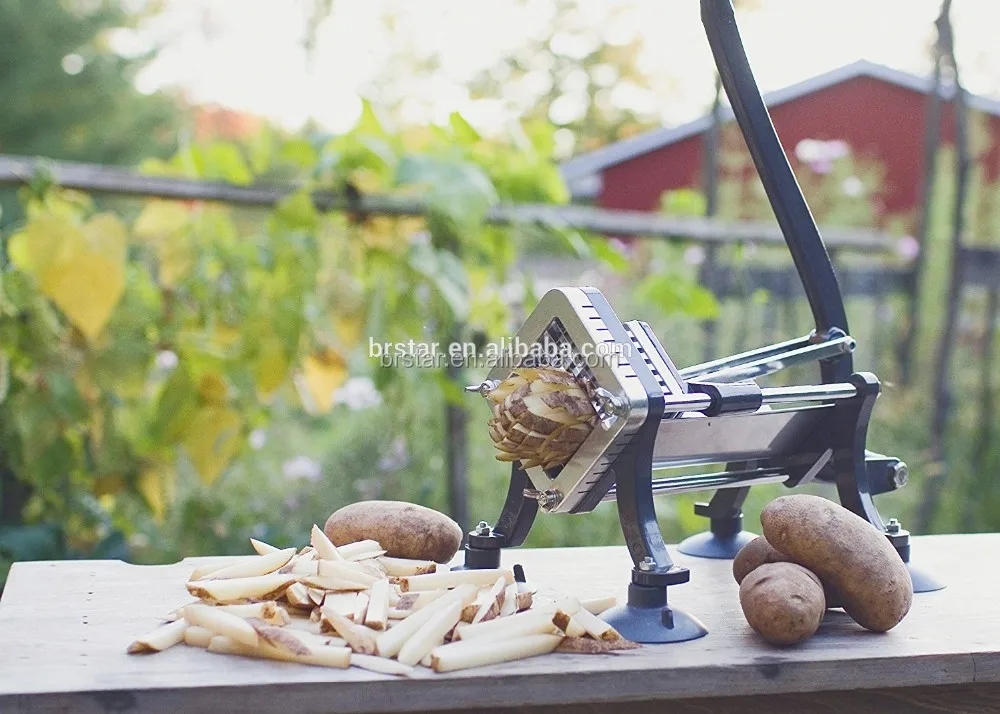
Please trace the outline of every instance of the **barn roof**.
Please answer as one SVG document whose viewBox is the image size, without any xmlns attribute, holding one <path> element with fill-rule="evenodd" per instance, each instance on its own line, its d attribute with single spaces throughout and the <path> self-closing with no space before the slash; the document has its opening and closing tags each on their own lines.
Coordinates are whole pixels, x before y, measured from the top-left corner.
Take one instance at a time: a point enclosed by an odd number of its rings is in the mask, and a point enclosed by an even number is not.
<svg viewBox="0 0 1000 714">
<path fill-rule="evenodd" d="M 592 197 L 600 191 L 600 173 L 607 168 L 704 132 L 710 128 L 713 118 L 708 114 L 690 122 L 674 127 L 655 130 L 599 148 L 563 163 L 560 169 L 574 197 Z M 931 92 L 933 85 L 931 78 L 915 75 L 865 60 L 860 60 L 764 95 L 767 107 L 774 107 L 858 77 L 868 77 L 926 94 Z M 969 95 L 969 107 L 1000 117 L 1000 101 L 977 95 Z M 733 119 L 732 109 L 727 106 L 722 109 L 722 120 Z"/>
</svg>

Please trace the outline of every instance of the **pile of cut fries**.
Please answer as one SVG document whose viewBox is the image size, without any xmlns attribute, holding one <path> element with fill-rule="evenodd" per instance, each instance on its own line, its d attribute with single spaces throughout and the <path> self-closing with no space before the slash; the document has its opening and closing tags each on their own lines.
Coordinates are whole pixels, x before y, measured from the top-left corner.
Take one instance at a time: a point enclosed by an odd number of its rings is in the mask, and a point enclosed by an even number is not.
<svg viewBox="0 0 1000 714">
<path fill-rule="evenodd" d="M 582 601 L 572 597 L 541 598 L 505 569 L 451 571 L 432 562 L 387 557 L 377 541 L 365 540 L 337 547 L 314 525 L 310 545 L 297 552 L 295 548 L 280 549 L 252 539 L 257 556 L 242 556 L 198 567 L 192 574 L 186 589 L 199 600 L 170 613 L 165 624 L 133 642 L 126 650 L 131 654 L 159 652 L 181 643 L 213 652 L 339 668 L 354 666 L 385 674 L 408 676 L 420 665 L 443 673 L 515 660 L 553 652 L 596 654 L 638 647 L 596 616 L 616 603 L 614 597 Z"/>
</svg>

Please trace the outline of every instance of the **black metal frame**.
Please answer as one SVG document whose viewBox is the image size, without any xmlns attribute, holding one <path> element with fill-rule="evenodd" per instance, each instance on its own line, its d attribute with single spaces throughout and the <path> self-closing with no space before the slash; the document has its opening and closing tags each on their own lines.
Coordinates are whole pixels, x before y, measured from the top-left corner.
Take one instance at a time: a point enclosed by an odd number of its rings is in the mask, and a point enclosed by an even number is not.
<svg viewBox="0 0 1000 714">
<path fill-rule="evenodd" d="M 814 339 L 820 342 L 848 335 L 846 312 L 832 262 L 779 141 L 747 61 L 730 0 L 701 0 L 702 17 L 719 73 L 805 289 L 816 324 Z M 634 565 L 626 603 L 604 615 L 625 636 L 641 642 L 674 642 L 705 635 L 706 630 L 696 619 L 667 605 L 667 587 L 689 581 L 689 569 L 676 566 L 669 556 L 657 523 L 653 498 L 652 461 L 657 433 L 664 415 L 664 392 L 651 372 L 637 371 L 649 401 L 647 417 L 638 432 L 611 465 L 622 530 Z M 880 386 L 874 374 L 854 373 L 850 351 L 820 361 L 822 384 L 851 383 L 857 395 L 829 405 L 807 437 L 789 451 L 757 462 L 728 463 L 729 470 L 781 467 L 789 476 L 786 485 L 795 486 L 817 477 L 836 483 L 841 503 L 887 535 L 905 562 L 909 560 L 909 534 L 894 522 L 884 525 L 871 496 L 897 487 L 905 466 L 897 459 L 865 451 L 869 421 Z M 470 534 L 465 551 L 467 568 L 498 567 L 501 548 L 522 544 L 537 514 L 538 502 L 524 493 L 532 483 L 515 462 L 505 506 L 494 529 L 484 522 Z M 701 541 L 712 558 L 751 538 L 742 528 L 741 506 L 750 487 L 718 491 L 710 504 L 699 504 L 697 512 L 710 518 L 714 528 Z M 755 412 L 762 402 L 749 393 L 753 384 L 688 384 L 683 389 L 711 394 L 712 407 L 704 413 Z M 929 578 L 914 578 L 917 591 L 939 587 Z M 650 335 L 665 364 L 672 364 L 654 336 Z"/>
</svg>

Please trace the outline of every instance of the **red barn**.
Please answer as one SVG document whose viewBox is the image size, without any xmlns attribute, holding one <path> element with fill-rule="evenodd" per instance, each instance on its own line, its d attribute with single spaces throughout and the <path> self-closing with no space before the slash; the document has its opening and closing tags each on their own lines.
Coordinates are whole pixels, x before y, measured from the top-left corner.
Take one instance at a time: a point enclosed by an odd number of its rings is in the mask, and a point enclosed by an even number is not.
<svg viewBox="0 0 1000 714">
<path fill-rule="evenodd" d="M 921 194 L 926 107 L 932 80 L 861 60 L 764 96 L 780 138 L 798 173 L 796 150 L 805 139 L 846 143 L 854 157 L 880 162 L 885 174 L 877 201 L 880 215 L 913 215 Z M 592 201 L 605 208 L 651 211 L 658 208 L 662 192 L 682 188 L 697 188 L 702 185 L 704 136 L 712 124 L 710 115 L 680 126 L 649 132 L 574 158 L 563 165 L 562 172 L 575 200 Z M 996 180 L 1000 161 L 1000 102 L 975 95 L 969 97 L 969 106 L 985 123 L 988 139 L 979 156 L 989 179 Z M 950 141 L 953 131 L 949 99 L 943 107 L 943 141 Z M 733 113 L 726 107 L 723 120 L 731 122 Z"/>
</svg>

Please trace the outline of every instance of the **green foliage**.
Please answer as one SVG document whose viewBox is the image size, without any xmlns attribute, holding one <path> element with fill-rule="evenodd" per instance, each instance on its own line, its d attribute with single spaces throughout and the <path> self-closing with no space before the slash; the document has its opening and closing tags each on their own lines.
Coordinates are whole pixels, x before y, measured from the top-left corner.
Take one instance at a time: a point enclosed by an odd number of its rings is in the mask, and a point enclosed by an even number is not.
<svg viewBox="0 0 1000 714">
<path fill-rule="evenodd" d="M 441 505 L 441 404 L 457 388 L 437 370 L 382 369 L 367 356 L 368 340 L 440 342 L 448 337 L 499 336 L 510 331 L 509 307 L 500 296 L 521 234 L 484 224 L 485 213 L 496 202 L 518 196 L 540 201 L 564 201 L 566 193 L 551 162 L 536 147 L 483 139 L 457 114 L 448 125 L 400 135 L 388 132 L 368 105 L 354 130 L 321 144 L 269 132 L 243 146 L 227 143 L 186 147 L 170 160 L 147 160 L 143 169 L 160 174 L 248 183 L 258 175 L 286 177 L 304 185 L 269 211 L 238 212 L 219 204 L 149 200 L 131 214 L 100 213 L 86 196 L 41 183 L 21 192 L 26 217 L 9 237 L 0 298 L 0 370 L 5 398 L 0 403 L 0 468 L 5 476 L 5 514 L 18 504 L 0 535 L 0 558 L 64 557 L 121 551 L 126 543 L 133 558 L 154 559 L 231 548 L 262 528 L 277 542 L 292 542 L 323 516 L 300 506 L 319 503 L 325 511 L 373 490 Z M 311 199 L 312 190 L 342 190 L 347 186 L 425 200 L 425 216 L 399 219 L 320 212 Z M 314 452 L 319 434 L 325 435 L 322 472 L 346 475 L 318 483 L 292 475 L 292 487 L 276 478 L 294 447 Z M 366 397 L 387 406 L 351 406 L 351 388 L 373 382 L 379 386 Z M 250 445 L 261 438 L 274 441 L 273 453 Z M 403 452 L 396 464 L 387 454 L 395 442 Z M 387 475 L 366 485 L 363 473 Z M 25 490 L 17 499 L 7 483 Z"/>
</svg>

